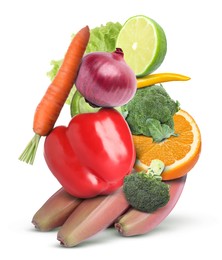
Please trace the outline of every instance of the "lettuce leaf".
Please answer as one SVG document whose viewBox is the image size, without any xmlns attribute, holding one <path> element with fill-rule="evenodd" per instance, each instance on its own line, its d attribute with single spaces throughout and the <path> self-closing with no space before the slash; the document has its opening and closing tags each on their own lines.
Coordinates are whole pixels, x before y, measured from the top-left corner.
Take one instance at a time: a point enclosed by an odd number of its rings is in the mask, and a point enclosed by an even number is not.
<svg viewBox="0 0 222 260">
<path fill-rule="evenodd" d="M 114 22 L 109 22 L 105 24 L 107 25 L 102 25 L 98 27 L 94 28 L 90 30 L 90 39 L 85 53 L 95 52 L 98 51 L 111 52 L 115 50 L 115 46 L 117 37 L 122 26 L 119 22 L 113 23 Z M 52 80 L 53 80 L 59 69 L 63 61 L 63 59 L 59 59 L 61 60 L 52 60 L 50 64 L 51 64 L 52 68 L 51 69 L 47 74 L 51 81 Z M 75 91 L 75 87 L 73 87 L 67 100 L 66 103 L 69 104 L 71 103 L 72 97 Z M 74 34 L 71 36 L 74 37 Z"/>
<path fill-rule="evenodd" d="M 115 46 L 117 37 L 121 28 L 122 28 L 122 24 L 118 23 L 109 22 L 105 24 L 107 25 L 102 25 L 91 30 L 90 33 L 90 39 L 88 45 L 86 49 L 86 53 L 88 53 L 98 51 L 111 52 L 115 50 Z"/>
</svg>

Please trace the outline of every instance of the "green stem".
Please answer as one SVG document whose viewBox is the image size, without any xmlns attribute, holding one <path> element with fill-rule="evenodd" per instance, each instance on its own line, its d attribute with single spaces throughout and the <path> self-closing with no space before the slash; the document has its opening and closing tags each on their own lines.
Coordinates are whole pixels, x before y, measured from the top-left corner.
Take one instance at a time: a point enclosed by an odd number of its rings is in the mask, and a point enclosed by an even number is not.
<svg viewBox="0 0 222 260">
<path fill-rule="evenodd" d="M 23 161 L 30 164 L 33 164 L 34 162 L 35 157 L 38 146 L 41 136 L 37 134 L 34 135 L 34 136 L 28 144 L 22 154 L 20 155 L 19 160 Z"/>
</svg>

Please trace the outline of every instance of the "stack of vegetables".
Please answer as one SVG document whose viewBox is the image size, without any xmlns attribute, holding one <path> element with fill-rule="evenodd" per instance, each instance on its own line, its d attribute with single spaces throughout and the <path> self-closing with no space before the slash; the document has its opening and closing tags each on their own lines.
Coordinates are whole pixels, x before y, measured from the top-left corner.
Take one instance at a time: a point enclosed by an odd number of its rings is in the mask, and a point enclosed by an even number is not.
<svg viewBox="0 0 222 260">
<path fill-rule="evenodd" d="M 178 174 L 167 174 L 167 162 L 157 156 L 145 162 L 140 154 L 142 145 L 137 138 L 144 137 L 153 142 L 160 144 L 172 138 L 177 138 L 179 134 L 175 130 L 175 116 L 180 109 L 179 103 L 172 100 L 162 85 L 155 84 L 173 80 L 189 80 L 186 76 L 171 73 L 155 74 L 147 74 L 139 77 L 124 58 L 125 53 L 120 46 L 116 46 L 116 40 L 122 29 L 120 23 L 110 23 L 104 26 L 90 30 L 87 25 L 74 35 L 63 61 L 53 61 L 53 69 L 49 74 L 52 81 L 35 112 L 33 128 L 35 135 L 21 155 L 20 160 L 33 164 L 39 141 L 41 136 L 46 136 L 44 144 L 44 157 L 49 169 L 61 184 L 62 188 L 49 198 L 34 216 L 32 222 L 38 230 L 48 231 L 59 227 L 57 239 L 66 247 L 74 246 L 112 225 L 124 236 L 129 236 L 147 233 L 161 223 L 173 209 L 181 194 L 186 180 L 187 168 Z M 71 120 L 67 126 L 55 126 L 56 121 L 65 102 L 70 105 Z M 189 169 L 196 163 L 200 150 L 200 139 L 198 151 Z"/>
</svg>

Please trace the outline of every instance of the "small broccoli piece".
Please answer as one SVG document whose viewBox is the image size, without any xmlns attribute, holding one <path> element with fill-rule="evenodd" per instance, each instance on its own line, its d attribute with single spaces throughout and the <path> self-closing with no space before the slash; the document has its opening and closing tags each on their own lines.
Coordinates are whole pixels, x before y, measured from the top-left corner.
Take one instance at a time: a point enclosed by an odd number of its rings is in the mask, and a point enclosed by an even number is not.
<svg viewBox="0 0 222 260">
<path fill-rule="evenodd" d="M 124 178 L 123 190 L 125 194 L 127 200 L 130 205 L 134 208 L 141 211 L 150 213 L 153 212 L 159 208 L 165 206 L 168 202 L 170 198 L 169 189 L 169 185 L 168 185 L 161 181 L 161 179 L 152 174 L 144 172 L 132 173 Z"/>
<path fill-rule="evenodd" d="M 143 134 L 141 135 L 150 136 L 157 140 L 153 141 L 160 141 L 168 137 L 174 133 L 174 126 L 173 117 L 175 113 L 179 110 L 179 103 L 171 99 L 171 98 L 165 90 L 161 85 L 155 85 L 139 89 L 138 89 L 133 99 L 121 108 L 123 112 L 124 110 L 127 114 L 126 120 L 133 134 L 138 135 Z M 153 136 L 153 130 L 157 129 L 159 134 L 157 139 L 155 135 Z M 148 120 L 152 118 L 152 122 Z M 161 128 L 165 125 L 164 129 Z"/>
<path fill-rule="evenodd" d="M 155 159 L 151 161 L 150 165 L 147 169 L 147 173 L 150 174 L 154 175 L 160 179 L 161 181 L 162 179 L 161 175 L 165 167 L 165 164 L 163 163 L 164 162 L 158 159 Z"/>
</svg>

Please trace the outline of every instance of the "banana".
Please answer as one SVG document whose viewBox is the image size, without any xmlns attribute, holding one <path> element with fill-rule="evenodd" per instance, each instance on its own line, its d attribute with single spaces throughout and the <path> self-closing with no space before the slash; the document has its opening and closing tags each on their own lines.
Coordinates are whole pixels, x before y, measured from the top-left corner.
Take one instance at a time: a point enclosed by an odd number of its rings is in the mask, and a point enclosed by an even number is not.
<svg viewBox="0 0 222 260">
<path fill-rule="evenodd" d="M 183 190 L 186 180 L 186 175 L 185 177 L 170 181 L 165 182 L 170 185 L 170 199 L 167 205 L 152 213 L 147 213 L 139 211 L 130 207 L 121 188 L 113 194 L 106 196 L 98 196 L 94 198 L 84 200 L 71 196 L 62 188 L 52 195 L 34 215 L 32 221 L 36 228 L 41 231 L 48 231 L 58 227 L 60 227 L 57 236 L 57 238 L 64 247 L 73 247 L 113 224 L 118 232 L 124 236 L 132 236 L 147 233 L 160 224 L 170 213 L 176 204 Z"/>
<path fill-rule="evenodd" d="M 63 225 L 60 229 L 57 235 L 57 238 L 60 242 L 60 244 L 66 247 L 72 247 L 89 238 L 99 232 L 105 229 L 115 222 L 118 217 L 125 212 L 129 205 L 125 198 L 125 196 L 121 188 L 113 194 L 106 196 L 97 196 L 97 197 L 85 200 L 76 208 Z"/>
<path fill-rule="evenodd" d="M 47 200 L 39 210 L 35 213 L 33 217 L 32 222 L 36 228 L 37 229 L 41 231 L 49 231 L 62 225 L 66 220 L 75 208 L 80 204 L 82 200 L 74 197 L 70 195 L 62 188 L 61 188 Z"/>
<path fill-rule="evenodd" d="M 183 190 L 186 180 L 186 176 L 175 180 L 167 181 L 165 182 L 170 185 L 170 199 L 166 206 L 159 209 L 152 213 L 147 213 L 139 211 L 135 209 L 131 208 L 124 214 L 118 219 L 114 225 L 117 231 L 124 236 L 132 236 L 139 235 L 147 233 L 153 229 L 161 223 L 170 213 L 176 204 Z"/>
</svg>

